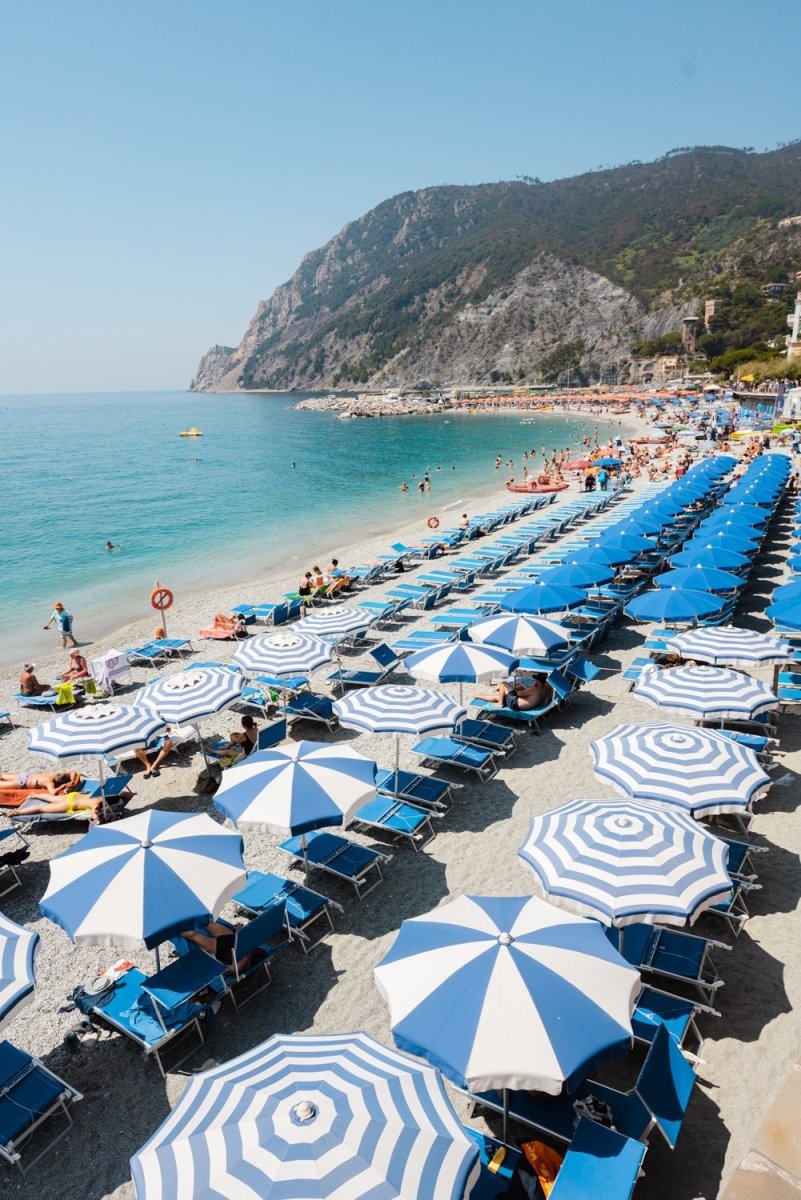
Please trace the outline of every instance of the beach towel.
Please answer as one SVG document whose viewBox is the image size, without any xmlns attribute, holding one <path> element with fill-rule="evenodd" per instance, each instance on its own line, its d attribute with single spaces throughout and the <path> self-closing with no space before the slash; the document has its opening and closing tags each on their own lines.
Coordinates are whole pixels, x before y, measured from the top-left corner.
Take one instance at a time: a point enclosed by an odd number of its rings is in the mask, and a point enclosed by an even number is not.
<svg viewBox="0 0 801 1200">
<path fill-rule="evenodd" d="M 44 789 L 40 788 L 17 788 L 13 789 L 0 789 L 0 808 L 9 808 L 16 809 L 30 797 L 35 794 L 44 794 Z"/>
</svg>

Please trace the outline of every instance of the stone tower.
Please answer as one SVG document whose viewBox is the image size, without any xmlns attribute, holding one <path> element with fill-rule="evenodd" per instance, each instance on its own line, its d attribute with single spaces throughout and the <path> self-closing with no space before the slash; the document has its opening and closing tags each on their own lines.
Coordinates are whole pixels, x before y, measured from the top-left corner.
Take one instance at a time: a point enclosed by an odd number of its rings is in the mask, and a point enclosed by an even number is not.
<svg viewBox="0 0 801 1200">
<path fill-rule="evenodd" d="M 695 317 L 688 317 L 683 319 L 682 324 L 682 344 L 685 355 L 689 358 L 694 357 L 696 352 L 696 342 L 701 323 L 699 319 Z"/>
</svg>

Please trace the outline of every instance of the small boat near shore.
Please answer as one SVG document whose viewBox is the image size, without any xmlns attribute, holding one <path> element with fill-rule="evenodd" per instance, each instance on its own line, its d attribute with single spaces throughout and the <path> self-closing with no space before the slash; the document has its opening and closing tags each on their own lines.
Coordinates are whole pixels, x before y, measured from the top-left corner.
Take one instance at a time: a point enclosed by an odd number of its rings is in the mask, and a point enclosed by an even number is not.
<svg viewBox="0 0 801 1200">
<path fill-rule="evenodd" d="M 195 427 L 180 432 L 179 437 L 203 437 L 203 432 Z"/>
<path fill-rule="evenodd" d="M 527 481 L 518 485 L 507 481 L 506 488 L 511 492 L 523 494 L 537 494 L 552 493 L 567 489 L 570 486 L 568 482 L 541 484 L 534 481 Z"/>
</svg>

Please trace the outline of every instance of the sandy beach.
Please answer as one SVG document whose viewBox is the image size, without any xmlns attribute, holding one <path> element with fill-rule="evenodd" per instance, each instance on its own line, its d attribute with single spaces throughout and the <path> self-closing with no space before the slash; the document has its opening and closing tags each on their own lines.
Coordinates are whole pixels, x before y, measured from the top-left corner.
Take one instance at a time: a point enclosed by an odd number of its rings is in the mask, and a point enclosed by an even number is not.
<svg viewBox="0 0 801 1200">
<path fill-rule="evenodd" d="M 10 1039 L 37 1055 L 84 1093 L 70 1136 L 23 1181 L 6 1168 L 3 1178 L 7 1195 L 76 1200 L 134 1196 L 127 1160 L 155 1129 L 183 1091 L 185 1072 L 226 1060 L 276 1032 L 332 1032 L 362 1029 L 391 1045 L 387 1010 L 373 983 L 372 968 L 386 952 L 402 919 L 422 913 L 458 893 L 531 894 L 533 878 L 516 857 L 531 816 L 575 797 L 613 797 L 613 791 L 594 778 L 588 744 L 619 722 L 656 720 L 655 713 L 632 697 L 620 673 L 636 654 L 648 629 L 623 621 L 592 658 L 603 670 L 565 712 L 549 720 L 540 737 L 522 732 L 516 749 L 490 783 L 465 782 L 452 809 L 437 825 L 437 837 L 418 855 L 404 845 L 390 846 L 384 884 L 359 904 L 351 890 L 318 879 L 316 885 L 343 905 L 335 933 L 307 958 L 294 948 L 278 959 L 269 991 L 238 1012 L 226 1003 L 205 1046 L 167 1080 L 129 1044 L 116 1037 L 89 1035 L 73 1050 L 62 1043 L 77 1014 L 56 1011 L 72 988 L 122 956 L 151 971 L 153 959 L 145 950 L 75 947 L 61 930 L 42 918 L 37 904 L 48 882 L 48 860 L 78 840 L 83 828 L 71 824 L 30 835 L 31 857 L 21 868 L 23 886 L 4 899 L 7 916 L 41 932 L 36 998 L 6 1032 Z M 726 983 L 717 996 L 721 1016 L 699 1018 L 706 1041 L 699 1079 L 676 1152 L 652 1138 L 637 1196 L 644 1200 L 713 1200 L 745 1152 L 764 1111 L 801 1048 L 801 965 L 798 960 L 801 830 L 795 814 L 801 768 L 801 729 L 796 717 L 781 716 L 778 782 L 758 805 L 751 836 L 769 851 L 758 858 L 762 890 L 750 895 L 751 918 L 730 952 L 716 957 Z M 169 633 L 194 637 L 197 658 L 229 659 L 234 644 L 197 641 L 197 628 L 236 603 L 269 599 L 295 586 L 295 576 L 234 587 L 229 585 L 177 603 L 169 615 Z M 145 780 L 137 768 L 130 813 L 156 806 L 172 811 L 214 811 L 210 800 L 192 791 L 202 761 L 196 755 L 166 762 L 159 777 Z M 754 571 L 739 620 L 752 628 L 770 629 L 762 614 L 768 593 L 780 579 L 788 537 L 780 520 L 774 538 Z M 293 737 L 343 741 L 386 766 L 392 759 L 389 738 L 326 733 L 320 725 L 298 724 Z M 38 722 L 38 713 L 26 709 L 0 743 L 4 770 L 31 765 L 25 731 Z M 247 834 L 245 841 L 247 867 L 287 874 L 287 861 L 268 835 Z M 137 621 L 85 647 L 86 656 L 149 639 L 157 621 Z M 342 562 L 368 563 L 394 539 L 383 535 L 352 547 L 331 547 Z M 37 660 L 37 675 L 44 680 L 65 664 L 65 652 Z M 472 497 L 453 507 L 472 513 L 493 507 L 488 497 Z M 697 931 L 727 941 L 722 923 L 706 916 Z M 19 665 L 0 671 L 2 695 L 14 691 Z M 236 714 L 224 714 L 208 726 L 223 733 L 239 725 Z M 421 532 L 419 521 L 395 531 L 399 539 L 412 539 Z M 402 746 L 401 766 L 412 767 L 408 738 Z M 153 676 L 147 668 L 135 669 L 137 686 Z M 368 593 L 377 597 L 393 586 L 390 581 Z M 491 498 L 496 504 L 510 500 L 505 490 Z M 320 671 L 313 682 L 323 686 L 326 672 Z M 424 616 L 402 629 L 427 624 Z M 390 643 L 402 630 L 385 635 Z"/>
</svg>

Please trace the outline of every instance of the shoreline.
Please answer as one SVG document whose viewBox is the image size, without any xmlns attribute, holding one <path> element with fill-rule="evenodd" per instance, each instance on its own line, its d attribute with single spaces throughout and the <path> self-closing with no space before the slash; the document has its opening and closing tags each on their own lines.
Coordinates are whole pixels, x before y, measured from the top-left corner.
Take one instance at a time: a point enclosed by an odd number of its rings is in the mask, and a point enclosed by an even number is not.
<svg viewBox="0 0 801 1200">
<path fill-rule="evenodd" d="M 216 611 L 230 612 L 236 604 L 265 602 L 281 598 L 285 592 L 295 591 L 301 573 L 318 561 L 322 567 L 335 555 L 344 566 L 366 566 L 395 541 L 409 541 L 424 535 L 427 516 L 465 510 L 473 514 L 509 502 L 512 495 L 497 478 L 483 482 L 479 479 L 466 483 L 461 495 L 445 497 L 439 505 L 433 493 L 419 498 L 426 509 L 413 515 L 405 513 L 392 520 L 381 516 L 374 525 L 368 514 L 343 529 L 343 541 L 331 546 L 331 538 L 297 545 L 295 554 L 286 553 L 271 569 L 248 574 L 244 560 L 236 559 L 213 570 L 218 580 L 209 587 L 209 576 L 194 580 L 183 578 L 188 564 L 171 576 L 168 569 L 160 573 L 160 583 L 171 588 L 178 598 L 166 617 L 169 636 L 182 636 L 199 643 L 198 630 L 210 624 Z M 88 660 L 112 649 L 124 649 L 150 640 L 157 625 L 161 623 L 158 612 L 149 610 L 145 590 L 138 600 L 130 602 L 129 614 L 135 609 L 140 615 L 124 617 L 107 606 L 82 612 L 75 624 L 76 639 Z M 18 672 L 23 661 L 34 661 L 42 681 L 64 669 L 69 653 L 58 648 L 54 651 L 46 642 L 53 639 L 36 628 L 17 635 L 13 654 L 0 643 L 0 680 L 16 684 L 5 677 Z M 640 432 L 642 423 L 629 416 L 592 414 L 600 426 L 615 425 L 626 440 Z M 571 481 L 571 487 L 558 496 L 565 498 L 576 496 L 578 490 Z M 408 498 L 415 504 L 419 499 L 410 492 Z"/>
</svg>

